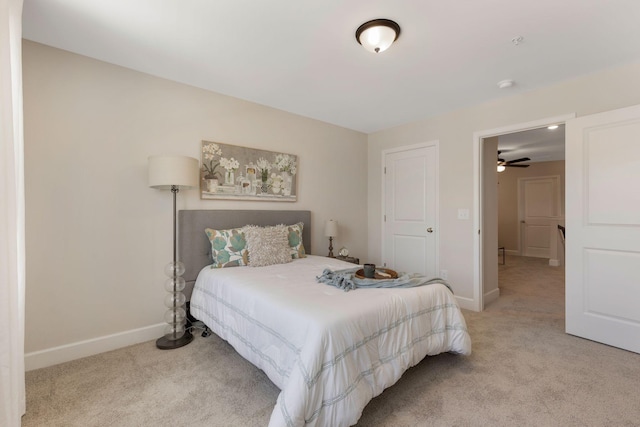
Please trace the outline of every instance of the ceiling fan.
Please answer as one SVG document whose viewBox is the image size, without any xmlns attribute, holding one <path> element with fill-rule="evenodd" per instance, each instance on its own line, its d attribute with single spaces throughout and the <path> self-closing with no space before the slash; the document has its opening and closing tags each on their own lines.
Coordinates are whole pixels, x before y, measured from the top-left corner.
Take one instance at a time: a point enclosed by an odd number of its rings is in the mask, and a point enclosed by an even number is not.
<svg viewBox="0 0 640 427">
<path fill-rule="evenodd" d="M 498 151 L 497 168 L 499 173 L 500 172 L 504 171 L 505 167 L 518 167 L 525 168 L 531 166 L 527 164 L 518 164 L 518 163 L 532 160 L 528 157 L 525 157 L 508 161 L 506 161 L 499 157 L 502 151 Z"/>
</svg>

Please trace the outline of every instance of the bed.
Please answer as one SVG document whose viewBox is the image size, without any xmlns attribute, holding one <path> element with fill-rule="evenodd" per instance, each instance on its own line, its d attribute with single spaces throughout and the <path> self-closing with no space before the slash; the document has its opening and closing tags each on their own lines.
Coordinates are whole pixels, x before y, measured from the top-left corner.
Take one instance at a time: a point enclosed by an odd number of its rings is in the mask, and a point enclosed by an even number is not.
<svg viewBox="0 0 640 427">
<path fill-rule="evenodd" d="M 205 228 L 227 229 L 248 224 L 267 225 L 304 223 L 303 243 L 307 249 L 311 247 L 310 211 L 181 211 L 179 215 L 180 256 L 186 266 L 185 277 L 189 288 L 191 314 L 232 345 L 238 353 L 262 370 L 281 391 L 268 426 L 348 426 L 356 424 L 367 402 L 397 381 L 405 371 L 428 355 L 450 352 L 466 355 L 471 352 L 471 343 L 463 316 L 451 291 L 443 284 L 397 289 L 358 289 L 347 292 L 315 281 L 325 269 L 340 270 L 356 266 L 336 259 L 311 255 L 287 263 L 258 267 L 211 268 L 211 245 L 204 232 Z"/>
</svg>

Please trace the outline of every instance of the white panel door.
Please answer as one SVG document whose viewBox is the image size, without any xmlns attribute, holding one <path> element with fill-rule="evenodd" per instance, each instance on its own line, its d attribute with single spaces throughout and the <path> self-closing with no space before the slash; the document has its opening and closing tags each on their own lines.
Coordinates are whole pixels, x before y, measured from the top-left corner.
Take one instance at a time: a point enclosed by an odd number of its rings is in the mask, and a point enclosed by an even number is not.
<svg viewBox="0 0 640 427">
<path fill-rule="evenodd" d="M 384 154 L 384 186 L 385 192 L 384 207 L 383 261 L 386 266 L 400 272 L 417 273 L 430 277 L 437 277 L 437 205 L 437 144 L 433 144 Z"/>
<path fill-rule="evenodd" d="M 522 252 L 524 256 L 544 258 L 550 258 L 551 232 L 555 233 L 558 231 L 550 229 L 553 223 L 555 225 L 560 212 L 560 176 L 555 176 L 543 177 L 522 178 L 518 179 L 520 199 L 520 207 L 523 239 Z"/>
<path fill-rule="evenodd" d="M 566 165 L 566 332 L 578 336 L 635 352 L 640 353 L 640 189 L 640 105 L 575 119 L 567 121 Z"/>
</svg>

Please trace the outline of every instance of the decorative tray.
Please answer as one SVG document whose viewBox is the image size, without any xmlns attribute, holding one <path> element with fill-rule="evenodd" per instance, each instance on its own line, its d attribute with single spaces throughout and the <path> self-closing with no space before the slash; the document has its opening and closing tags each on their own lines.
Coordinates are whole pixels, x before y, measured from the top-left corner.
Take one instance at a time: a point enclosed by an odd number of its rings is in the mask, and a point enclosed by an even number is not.
<svg viewBox="0 0 640 427">
<path fill-rule="evenodd" d="M 375 277 L 371 279 L 380 280 L 390 280 L 398 278 L 398 273 L 393 270 L 385 268 L 376 268 L 375 273 Z M 368 279 L 364 275 L 364 269 L 360 269 L 355 272 L 355 277 L 362 279 Z"/>
</svg>

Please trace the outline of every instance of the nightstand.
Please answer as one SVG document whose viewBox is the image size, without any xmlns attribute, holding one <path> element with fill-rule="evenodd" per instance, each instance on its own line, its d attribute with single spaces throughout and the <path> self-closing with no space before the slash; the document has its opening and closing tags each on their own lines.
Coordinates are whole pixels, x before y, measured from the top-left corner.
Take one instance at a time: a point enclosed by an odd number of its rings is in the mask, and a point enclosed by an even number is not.
<svg viewBox="0 0 640 427">
<path fill-rule="evenodd" d="M 348 262 L 360 265 L 359 258 L 352 257 L 348 256 L 335 256 L 335 259 L 337 259 Z"/>
</svg>

